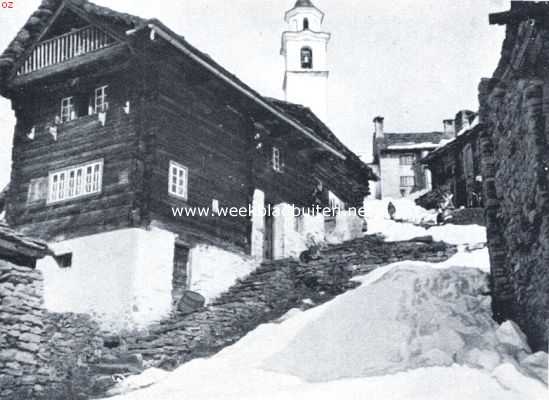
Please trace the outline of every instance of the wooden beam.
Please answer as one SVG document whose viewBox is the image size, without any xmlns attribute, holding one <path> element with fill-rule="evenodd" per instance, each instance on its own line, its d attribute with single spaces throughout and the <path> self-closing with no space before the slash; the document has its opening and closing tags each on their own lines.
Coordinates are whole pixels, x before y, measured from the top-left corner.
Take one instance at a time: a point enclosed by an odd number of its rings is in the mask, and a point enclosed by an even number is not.
<svg viewBox="0 0 549 400">
<path fill-rule="evenodd" d="M 549 2 L 545 1 L 543 2 L 511 1 L 511 10 L 506 12 L 494 13 L 489 15 L 489 23 L 493 25 L 504 25 L 512 23 L 517 23 L 527 19 L 536 18 L 546 18 L 549 14 Z"/>
</svg>

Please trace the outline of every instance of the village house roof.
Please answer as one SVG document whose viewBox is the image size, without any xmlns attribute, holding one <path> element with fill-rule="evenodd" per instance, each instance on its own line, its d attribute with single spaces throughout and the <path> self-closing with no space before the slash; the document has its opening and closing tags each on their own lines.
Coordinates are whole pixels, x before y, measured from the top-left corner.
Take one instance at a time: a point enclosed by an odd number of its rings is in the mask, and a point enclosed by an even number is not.
<svg viewBox="0 0 549 400">
<path fill-rule="evenodd" d="M 38 10 L 34 12 L 5 51 L 0 57 L 0 88 L 4 91 L 6 78 L 13 72 L 14 68 L 27 53 L 28 49 L 39 40 L 61 7 L 65 6 L 78 13 L 83 13 L 122 35 L 130 35 L 142 29 L 150 28 L 155 30 L 190 57 L 215 73 L 249 97 L 284 121 L 288 123 L 314 142 L 340 158 L 344 160 L 353 152 L 339 142 L 336 147 L 333 133 L 327 136 L 325 132 L 315 132 L 311 127 L 302 123 L 302 118 L 297 118 L 295 113 L 290 113 L 280 107 L 273 106 L 272 102 L 262 96 L 216 62 L 208 55 L 200 51 L 189 43 L 181 36 L 175 33 L 157 19 L 145 19 L 132 15 L 115 11 L 108 8 L 99 6 L 85 0 L 43 0 Z M 298 0 L 299 4 L 313 4 L 307 0 Z"/>
<path fill-rule="evenodd" d="M 18 233 L 3 222 L 0 221 L 0 259 L 14 260 L 23 259 L 30 259 L 35 260 L 53 254 L 46 243 L 42 241 L 28 237 Z"/>
<path fill-rule="evenodd" d="M 440 132 L 418 132 L 414 133 L 384 133 L 383 137 L 374 139 L 378 151 L 399 151 L 422 150 L 431 150 L 440 146 L 442 142 L 444 133 Z"/>
<path fill-rule="evenodd" d="M 459 149 L 466 143 L 475 137 L 477 137 L 482 131 L 482 125 L 478 123 L 478 118 L 475 124 L 469 128 L 464 130 L 457 136 L 436 149 L 420 160 L 421 164 L 431 164 L 442 157 Z"/>
<path fill-rule="evenodd" d="M 358 156 L 347 148 L 327 126 L 308 108 L 304 106 L 272 98 L 267 98 L 273 105 L 294 118 L 313 132 L 318 138 L 327 142 L 346 156 L 349 163 L 353 163 L 364 174 L 364 178 L 370 180 L 378 180 L 378 178 L 368 166 L 360 160 Z"/>
<path fill-rule="evenodd" d="M 385 144 L 388 149 L 407 148 L 432 148 L 437 146 L 441 143 L 443 132 L 420 132 L 418 133 L 385 133 Z"/>
</svg>

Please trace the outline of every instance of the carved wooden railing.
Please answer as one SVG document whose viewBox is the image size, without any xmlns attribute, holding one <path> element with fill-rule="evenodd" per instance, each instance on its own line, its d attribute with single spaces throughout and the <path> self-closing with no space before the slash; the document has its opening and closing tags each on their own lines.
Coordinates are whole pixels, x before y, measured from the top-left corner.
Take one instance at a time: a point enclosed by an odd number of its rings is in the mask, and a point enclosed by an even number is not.
<svg viewBox="0 0 549 400">
<path fill-rule="evenodd" d="M 46 67 L 52 66 L 85 54 L 110 46 L 114 41 L 111 37 L 99 29 L 93 26 L 88 26 L 39 43 L 33 50 L 31 55 L 25 61 L 18 71 L 18 75 L 22 75 L 30 73 Z"/>
</svg>

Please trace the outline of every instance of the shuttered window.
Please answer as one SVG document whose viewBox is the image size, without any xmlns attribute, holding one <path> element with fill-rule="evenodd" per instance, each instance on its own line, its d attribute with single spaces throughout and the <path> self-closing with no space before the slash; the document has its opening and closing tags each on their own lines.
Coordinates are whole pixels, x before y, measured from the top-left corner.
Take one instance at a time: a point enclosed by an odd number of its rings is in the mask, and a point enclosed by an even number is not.
<svg viewBox="0 0 549 400">
<path fill-rule="evenodd" d="M 103 160 L 95 161 L 90 163 L 49 173 L 48 196 L 48 203 L 53 203 L 68 200 L 101 192 L 102 188 Z"/>
</svg>

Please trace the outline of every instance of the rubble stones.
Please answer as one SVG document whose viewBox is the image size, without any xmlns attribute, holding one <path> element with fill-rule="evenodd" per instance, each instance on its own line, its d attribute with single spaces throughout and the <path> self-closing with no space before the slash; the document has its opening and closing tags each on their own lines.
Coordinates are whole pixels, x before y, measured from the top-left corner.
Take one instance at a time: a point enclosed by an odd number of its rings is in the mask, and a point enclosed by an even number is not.
<svg viewBox="0 0 549 400">
<path fill-rule="evenodd" d="M 172 369 L 194 358 L 208 356 L 239 340 L 258 325 L 281 317 L 291 309 L 301 306 L 305 300 L 309 303 L 320 304 L 356 286 L 351 280 L 353 276 L 367 273 L 380 266 L 404 259 L 442 262 L 457 252 L 456 247 L 437 242 L 421 243 L 407 242 L 387 243 L 375 235 L 323 249 L 319 259 L 305 265 L 294 260 L 282 260 L 264 263 L 247 277 L 242 279 L 208 306 L 187 315 L 175 312 L 171 317 L 161 321 L 147 331 L 114 335 L 103 332 L 90 316 L 68 313 L 52 313 L 41 310 L 42 277 L 39 271 L 14 266 L 0 261 L 0 327 L 0 400 L 25 399 L 42 400 L 84 399 L 104 395 L 115 383 L 112 376 L 137 374 L 146 368 L 157 367 Z"/>
<path fill-rule="evenodd" d="M 31 398 L 37 378 L 40 361 L 38 357 L 38 353 L 43 337 L 42 321 L 44 317 L 41 307 L 42 301 L 42 277 L 39 271 L 19 266 L 0 260 L 0 339 L 0 399 Z"/>
<path fill-rule="evenodd" d="M 532 55 L 527 44 L 540 40 L 546 41 L 549 33 L 546 27 L 531 29 L 528 21 L 516 21 L 508 30 L 499 67 L 492 79 L 483 79 L 479 87 L 480 117 L 484 130 L 481 136 L 482 168 L 488 241 L 491 263 L 494 314 L 499 322 L 509 319 L 515 321 L 526 334 L 533 350 L 546 350 L 548 345 L 549 319 L 549 207 L 547 170 L 549 151 L 545 123 L 549 102 L 549 90 L 546 71 L 538 67 L 549 63 L 549 53 L 547 49 Z"/>
</svg>

